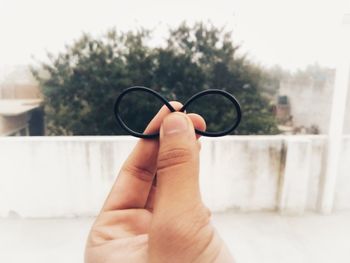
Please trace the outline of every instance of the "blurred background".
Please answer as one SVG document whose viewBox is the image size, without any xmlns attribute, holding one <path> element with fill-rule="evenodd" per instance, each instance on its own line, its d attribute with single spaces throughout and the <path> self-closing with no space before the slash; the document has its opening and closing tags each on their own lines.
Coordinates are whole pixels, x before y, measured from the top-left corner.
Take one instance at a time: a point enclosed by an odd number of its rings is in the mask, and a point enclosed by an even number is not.
<svg viewBox="0 0 350 263">
<path fill-rule="evenodd" d="M 113 115 L 113 105 L 116 98 L 125 88 L 138 85 L 154 89 L 169 99 L 184 102 L 197 92 L 212 88 L 228 91 L 236 97 L 242 106 L 243 117 L 240 126 L 229 136 L 214 139 L 202 138 L 201 185 L 204 200 L 214 213 L 213 220 L 238 262 L 350 262 L 350 108 L 350 3 L 346 0 L 305 1 L 249 0 L 186 1 L 134 0 L 127 1 L 95 0 L 86 1 L 0 0 L 0 262 L 81 262 L 87 233 L 113 182 L 121 165 L 136 142 L 119 127 Z M 140 95 L 123 104 L 123 112 L 131 126 L 143 129 L 154 111 L 162 105 L 153 98 Z M 192 110 L 199 110 L 213 129 L 223 129 L 233 116 L 229 106 L 219 99 L 208 99 Z"/>
</svg>

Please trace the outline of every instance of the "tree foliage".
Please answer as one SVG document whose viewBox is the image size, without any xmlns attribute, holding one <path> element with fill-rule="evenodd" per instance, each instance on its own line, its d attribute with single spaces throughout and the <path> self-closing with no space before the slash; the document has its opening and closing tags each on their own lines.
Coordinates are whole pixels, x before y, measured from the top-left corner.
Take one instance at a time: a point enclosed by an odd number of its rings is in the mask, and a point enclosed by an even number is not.
<svg viewBox="0 0 350 263">
<path fill-rule="evenodd" d="M 56 55 L 49 54 L 49 62 L 42 63 L 32 71 L 40 82 L 45 99 L 49 133 L 55 135 L 99 135 L 126 134 L 115 122 L 112 110 L 114 101 L 120 92 L 128 87 L 138 85 L 149 87 L 160 92 L 168 98 L 178 100 L 183 102 L 196 92 L 211 88 L 215 88 L 225 90 L 235 95 L 241 103 L 243 114 L 243 118 L 236 134 L 274 134 L 278 132 L 274 117 L 270 110 L 268 101 L 261 96 L 261 91 L 266 75 L 262 70 L 237 53 L 239 47 L 233 44 L 231 33 L 202 23 L 198 23 L 191 27 L 184 23 L 177 28 L 171 29 L 165 45 L 161 47 L 151 48 L 147 43 L 151 36 L 150 32 L 143 29 L 136 32 L 119 32 L 112 30 L 102 37 L 98 38 L 85 34 L 73 44 L 66 47 L 65 51 Z M 225 109 L 221 104 L 214 102 L 204 107 L 210 118 L 216 118 L 214 112 L 220 112 L 225 115 Z M 146 101 L 140 100 L 136 103 L 143 103 L 147 105 Z"/>
</svg>

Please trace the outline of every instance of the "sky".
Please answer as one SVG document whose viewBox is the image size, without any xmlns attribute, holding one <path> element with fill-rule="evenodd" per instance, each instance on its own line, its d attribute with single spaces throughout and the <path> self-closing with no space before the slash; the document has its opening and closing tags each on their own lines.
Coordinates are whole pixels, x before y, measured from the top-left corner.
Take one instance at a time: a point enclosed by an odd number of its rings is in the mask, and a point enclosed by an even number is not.
<svg viewBox="0 0 350 263">
<path fill-rule="evenodd" d="M 203 0 L 130 0 L 124 1 L 114 0 L 0 0 L 0 81 L 16 66 L 36 63 L 33 57 L 38 60 L 45 60 L 47 51 L 55 53 L 63 50 L 65 45 L 70 43 L 84 32 L 90 33 L 97 36 L 114 27 L 120 30 L 128 30 L 143 27 L 154 30 L 152 44 L 161 44 L 166 36 L 168 28 L 179 25 L 182 21 L 186 21 L 190 24 L 200 21 L 209 21 L 217 26 L 224 26 L 228 30 L 233 30 L 233 41 L 241 46 L 241 52 L 247 55 L 250 60 L 265 66 L 279 65 L 287 69 L 294 70 L 305 67 L 310 64 L 318 63 L 323 66 L 335 67 L 339 32 L 343 15 L 350 12 L 350 0 L 342 0 L 217 0 L 213 1 Z"/>
</svg>

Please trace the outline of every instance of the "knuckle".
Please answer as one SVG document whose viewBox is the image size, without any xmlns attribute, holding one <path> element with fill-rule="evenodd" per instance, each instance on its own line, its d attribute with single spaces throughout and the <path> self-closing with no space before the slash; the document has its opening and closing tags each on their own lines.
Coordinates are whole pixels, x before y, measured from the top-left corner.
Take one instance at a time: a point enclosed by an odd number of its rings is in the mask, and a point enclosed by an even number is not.
<svg viewBox="0 0 350 263">
<path fill-rule="evenodd" d="M 207 207 L 203 205 L 202 207 L 203 217 L 206 218 L 207 221 L 209 222 L 212 216 L 211 210 Z"/>
<path fill-rule="evenodd" d="M 142 181 L 149 182 L 151 182 L 152 181 L 154 176 L 154 172 L 144 167 L 129 164 L 125 164 L 122 169 L 122 173 L 125 173 L 129 175 L 133 176 Z"/>
<path fill-rule="evenodd" d="M 92 228 L 89 234 L 89 236 L 87 245 L 91 247 L 97 246 L 107 241 L 112 240 L 112 238 L 105 229 L 102 228 L 104 227 L 96 227 L 96 226 Z"/>
<path fill-rule="evenodd" d="M 193 153 L 191 149 L 185 148 L 174 148 L 169 150 L 161 151 L 159 152 L 158 161 L 158 171 L 167 168 L 179 165 L 190 162 L 193 158 Z"/>
</svg>

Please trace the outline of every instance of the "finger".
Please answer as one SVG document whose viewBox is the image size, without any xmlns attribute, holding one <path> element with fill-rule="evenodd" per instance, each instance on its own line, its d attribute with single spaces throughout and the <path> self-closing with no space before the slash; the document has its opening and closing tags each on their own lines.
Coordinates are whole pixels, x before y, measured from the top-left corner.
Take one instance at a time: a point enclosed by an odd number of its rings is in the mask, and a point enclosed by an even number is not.
<svg viewBox="0 0 350 263">
<path fill-rule="evenodd" d="M 116 181 L 106 201 L 102 210 L 104 211 L 121 209 L 140 208 L 144 208 L 146 203 L 155 173 L 156 169 L 156 163 L 159 145 L 159 140 L 149 139 L 140 139 L 132 152 L 123 165 Z M 152 133 L 157 132 L 165 116 L 169 114 L 170 110 L 165 106 L 163 106 L 158 113 L 152 120 L 146 129 L 144 133 Z M 171 105 L 178 111 L 183 105 L 178 102 L 171 102 Z"/>
<path fill-rule="evenodd" d="M 199 115 L 194 113 L 190 113 L 186 115 L 192 120 L 193 125 L 197 130 L 204 131 L 206 130 L 206 123 L 202 116 Z M 201 135 L 196 134 L 196 137 L 197 139 L 200 138 Z"/>
<path fill-rule="evenodd" d="M 165 118 L 161 127 L 160 138 L 160 145 L 157 166 L 157 192 L 155 197 L 154 210 L 155 214 L 160 213 L 180 213 L 180 211 L 190 210 L 195 207 L 201 204 L 201 200 L 199 188 L 199 147 L 196 140 L 193 124 L 190 118 L 184 114 L 176 112 L 170 114 Z"/>
</svg>

